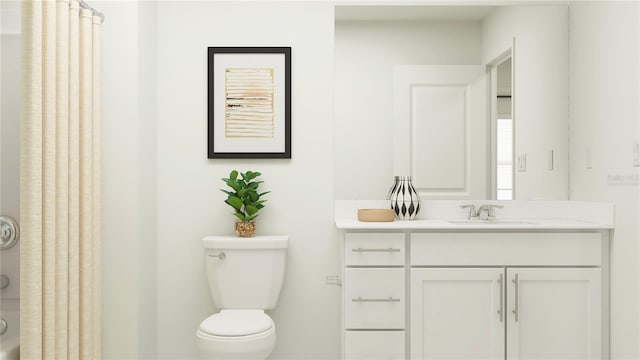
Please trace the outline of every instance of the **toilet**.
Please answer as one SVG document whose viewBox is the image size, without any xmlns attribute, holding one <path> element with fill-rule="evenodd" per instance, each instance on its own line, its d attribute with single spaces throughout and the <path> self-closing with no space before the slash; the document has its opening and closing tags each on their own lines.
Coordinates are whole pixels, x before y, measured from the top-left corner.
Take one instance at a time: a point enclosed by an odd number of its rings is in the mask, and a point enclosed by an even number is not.
<svg viewBox="0 0 640 360">
<path fill-rule="evenodd" d="M 257 236 L 249 238 L 216 236 L 207 236 L 202 240 L 205 253 L 206 271 L 209 286 L 214 303 L 221 311 L 203 320 L 196 333 L 196 345 L 202 357 L 206 359 L 266 359 L 274 349 L 276 342 L 275 323 L 265 312 L 276 307 L 282 287 L 286 264 L 286 255 L 288 244 L 288 236 Z"/>
</svg>

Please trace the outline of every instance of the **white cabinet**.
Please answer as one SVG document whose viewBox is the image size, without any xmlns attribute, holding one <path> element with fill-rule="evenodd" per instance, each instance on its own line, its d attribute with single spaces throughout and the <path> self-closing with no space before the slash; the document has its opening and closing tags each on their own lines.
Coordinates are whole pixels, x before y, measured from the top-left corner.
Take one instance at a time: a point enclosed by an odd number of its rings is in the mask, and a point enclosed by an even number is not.
<svg viewBox="0 0 640 360">
<path fill-rule="evenodd" d="M 345 233 L 343 281 L 343 350 L 345 359 L 404 359 L 406 346 L 405 334 L 407 297 L 406 278 L 405 233 L 400 233 Z"/>
<path fill-rule="evenodd" d="M 456 233 L 434 233 L 411 233 L 410 250 L 411 279 L 410 284 L 410 353 L 412 359 L 467 359 L 471 358 L 500 359 L 508 359 L 598 359 L 603 357 L 601 268 L 603 262 L 601 233 L 559 233 L 545 232 L 513 233 L 502 232 Z"/>
<path fill-rule="evenodd" d="M 411 273 L 411 325 L 410 330 L 412 359 L 505 359 L 505 341 L 507 359 L 596 359 L 601 357 L 601 329 L 600 270 L 596 268 L 412 268 Z"/>
<path fill-rule="evenodd" d="M 343 355 L 346 359 L 591 359 L 608 358 L 608 239 L 604 232 L 534 231 L 417 231 L 408 233 L 376 232 L 345 232 L 343 252 Z"/>
</svg>

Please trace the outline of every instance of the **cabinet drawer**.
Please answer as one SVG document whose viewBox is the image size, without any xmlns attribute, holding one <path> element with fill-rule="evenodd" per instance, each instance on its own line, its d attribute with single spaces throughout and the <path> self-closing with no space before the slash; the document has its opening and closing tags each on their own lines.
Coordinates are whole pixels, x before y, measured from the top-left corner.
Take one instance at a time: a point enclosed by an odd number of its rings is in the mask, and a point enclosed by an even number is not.
<svg viewBox="0 0 640 360">
<path fill-rule="evenodd" d="M 411 266 L 493 266 L 497 265 L 506 266 L 601 266 L 601 233 L 486 233 L 411 233 Z"/>
<path fill-rule="evenodd" d="M 402 266 L 405 262 L 405 235 L 402 233 L 345 233 L 345 266 Z"/>
<path fill-rule="evenodd" d="M 344 345 L 345 357 L 346 360 L 354 359 L 405 359 L 405 331 L 345 331 Z"/>
<path fill-rule="evenodd" d="M 346 268 L 345 272 L 344 291 L 344 313 L 346 329 L 405 329 L 405 268 L 386 268 L 382 269 L 364 268 Z"/>
</svg>

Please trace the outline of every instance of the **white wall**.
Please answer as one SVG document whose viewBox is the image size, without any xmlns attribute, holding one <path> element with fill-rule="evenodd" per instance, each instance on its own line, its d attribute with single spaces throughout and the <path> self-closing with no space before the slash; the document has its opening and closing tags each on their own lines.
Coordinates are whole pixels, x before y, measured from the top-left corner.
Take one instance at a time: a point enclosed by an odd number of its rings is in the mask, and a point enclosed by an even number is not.
<svg viewBox="0 0 640 360">
<path fill-rule="evenodd" d="M 3 24 L 0 30 L 0 215 L 9 216 L 20 222 L 20 207 L 19 198 L 20 186 L 19 182 L 20 174 L 20 158 L 19 154 L 20 144 L 20 91 L 21 87 L 20 78 L 21 40 L 19 22 L 10 26 Z M 17 318 L 19 310 L 20 284 L 19 241 L 14 247 L 0 251 L 0 272 L 8 277 L 10 281 L 9 287 L 2 290 L 0 303 L 3 316 L 8 322 L 9 333 L 18 334 L 19 322 Z M 5 16 L 3 12 L 1 22 L 6 21 Z M 15 318 L 6 314 L 15 313 Z M 20 13 L 15 10 L 14 15 Z M 4 4 L 2 10 L 5 11 Z"/>
<path fill-rule="evenodd" d="M 96 1 L 91 4 L 108 15 L 103 28 L 103 352 L 104 358 L 195 358 L 194 334 L 200 321 L 215 311 L 206 284 L 200 239 L 207 234 L 231 234 L 233 218 L 223 203 L 220 178 L 233 168 L 262 170 L 266 189 L 273 191 L 258 224 L 262 234 L 288 234 L 291 238 L 287 278 L 278 309 L 271 313 L 278 328 L 278 344 L 273 358 L 337 358 L 339 354 L 340 289 L 324 285 L 324 276 L 338 273 L 337 237 L 333 223 L 334 176 L 333 69 L 333 8 L 326 3 L 159 2 L 156 22 L 154 5 L 141 1 Z M 550 47 L 557 52 L 556 67 L 568 61 L 558 44 L 569 36 L 571 71 L 571 199 L 616 202 L 617 220 L 612 247 L 612 358 L 638 358 L 638 256 L 638 186 L 608 186 L 605 179 L 609 174 L 638 174 L 638 168 L 630 168 L 630 141 L 638 138 L 638 5 L 629 3 L 606 8 L 601 4 L 570 5 L 570 34 L 531 42 L 541 52 Z M 206 46 L 293 46 L 293 160 L 206 160 Z M 379 198 L 387 192 L 391 170 L 390 146 L 367 141 L 368 150 L 389 153 L 389 161 L 375 163 L 382 175 L 361 176 L 362 166 L 340 160 L 348 146 L 340 133 L 341 121 L 335 121 L 336 160 L 336 175 L 349 170 L 354 178 L 336 178 L 335 198 Z M 503 22 L 509 29 L 552 28 L 562 31 L 561 13 L 551 21 L 535 23 L 535 8 L 523 19 Z M 557 128 L 537 129 L 526 136 L 562 148 L 557 136 L 569 136 L 560 121 Z M 361 179 L 366 191 L 347 196 L 339 182 Z M 564 90 L 547 75 L 538 73 L 543 79 L 533 90 Z M 373 131 L 367 122 L 361 128 L 379 138 L 392 130 L 390 115 L 388 124 Z M 563 181 L 550 176 L 540 180 L 550 185 L 562 199 L 568 195 L 560 190 Z M 593 170 L 582 169 L 584 147 L 592 145 Z M 533 112 L 563 107 L 543 101 Z M 541 66 L 550 67 L 551 60 L 536 53 Z M 486 61 L 494 51 L 484 44 L 481 51 Z M 442 57 L 455 50 L 441 43 Z M 465 54 L 476 64 L 477 49 Z M 496 34 L 496 44 L 503 45 L 509 42 Z M 528 40 L 528 31 L 522 30 L 520 37 Z M 350 165 L 353 169 L 338 167 L 338 162 Z M 624 90 L 612 92 L 599 91 L 610 88 Z M 335 63 L 337 82 L 340 65 Z"/>
<path fill-rule="evenodd" d="M 380 21 L 337 22 L 335 37 L 335 167 L 335 199 L 383 199 L 393 182 L 393 159 L 393 65 L 480 65 L 481 45 L 481 22 L 474 21 L 384 22 Z"/>
<path fill-rule="evenodd" d="M 153 5 L 143 1 L 96 1 L 91 4 L 107 15 L 102 30 L 102 256 L 103 357 L 107 359 L 142 358 L 155 358 L 155 283 L 156 279 L 155 258 L 155 95 L 155 37 Z"/>
<path fill-rule="evenodd" d="M 139 238 L 141 250 L 138 255 L 138 268 L 141 278 L 139 286 L 140 297 L 138 305 L 140 324 L 138 328 L 139 343 L 138 358 L 155 359 L 157 346 L 156 339 L 157 317 L 157 232 L 157 138 L 156 117 L 157 103 L 156 99 L 157 85 L 157 45 L 156 2 L 148 1 L 140 1 L 138 19 L 139 23 L 138 46 L 139 66 L 138 75 L 139 89 L 138 93 L 139 105 L 138 152 L 139 190 L 138 197 L 139 205 L 138 212 L 141 225 Z"/>
<path fill-rule="evenodd" d="M 483 25 L 482 59 L 484 64 L 489 63 L 512 46 L 515 38 L 513 61 L 515 85 L 513 91 L 514 101 L 515 155 L 526 154 L 528 169 L 524 172 L 515 171 L 515 200 L 568 199 L 568 16 L 568 7 L 563 6 L 510 6 L 498 7 L 485 18 Z M 547 155 L 549 150 L 554 150 L 554 170 L 547 170 Z"/>
<path fill-rule="evenodd" d="M 17 0 L 4 0 L 0 2 L 0 33 L 5 34 L 19 34 L 21 31 L 21 1 Z"/>
<path fill-rule="evenodd" d="M 325 276 L 338 274 L 337 234 L 333 222 L 333 7 L 327 3 L 190 2 L 164 1 L 158 3 L 158 17 L 157 72 L 158 192 L 157 245 L 157 357 L 162 358 L 196 358 L 195 334 L 200 322 L 215 312 L 205 276 L 204 258 L 201 240 L 206 234 L 232 235 L 234 218 L 224 201 L 221 179 L 232 169 L 257 170 L 263 173 L 264 189 L 272 191 L 257 223 L 257 234 L 287 234 L 290 238 L 286 279 L 277 309 L 270 313 L 276 324 L 278 341 L 272 358 L 313 359 L 335 359 L 339 357 L 340 288 L 325 285 Z M 207 46 L 292 46 L 292 160 L 207 160 Z"/>
<path fill-rule="evenodd" d="M 637 2 L 595 2 L 569 5 L 570 107 L 570 199 L 575 200 L 599 201 L 614 203 L 616 207 L 615 229 L 611 245 L 611 359 L 640 359 L 639 336 L 640 297 L 639 293 L 640 277 L 639 255 L 640 230 L 639 211 L 640 193 L 637 180 L 640 168 L 632 166 L 632 142 L 640 139 L 640 112 L 639 107 L 640 87 L 640 30 L 639 26 L 640 8 Z M 621 183 L 610 182 L 610 177 L 636 176 L 635 184 L 626 180 Z M 586 169 L 586 148 L 591 146 L 592 168 Z"/>
<path fill-rule="evenodd" d="M 103 357 L 108 358 L 136 357 L 138 350 L 138 310 L 140 275 L 137 269 L 137 258 L 140 251 L 138 206 L 137 195 L 139 191 L 138 162 L 135 156 L 138 139 L 138 94 L 137 17 L 137 2 L 103 2 L 94 5 L 108 15 L 102 26 L 102 212 L 102 257 L 103 271 L 102 275 Z"/>
</svg>

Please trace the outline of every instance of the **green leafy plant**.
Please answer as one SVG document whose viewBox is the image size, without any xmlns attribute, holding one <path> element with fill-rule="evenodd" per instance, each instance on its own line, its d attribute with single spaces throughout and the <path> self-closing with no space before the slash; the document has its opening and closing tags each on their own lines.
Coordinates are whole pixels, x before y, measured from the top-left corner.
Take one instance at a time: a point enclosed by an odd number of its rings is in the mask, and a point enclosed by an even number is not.
<svg viewBox="0 0 640 360">
<path fill-rule="evenodd" d="M 219 189 L 227 195 L 225 202 L 235 210 L 234 215 L 243 222 L 252 222 L 258 215 L 259 210 L 263 208 L 264 204 L 267 200 L 260 198 L 271 191 L 258 193 L 259 184 L 263 182 L 256 179 L 262 173 L 250 171 L 243 173 L 234 170 L 230 173 L 229 178 L 221 178 L 232 190 Z"/>
</svg>

